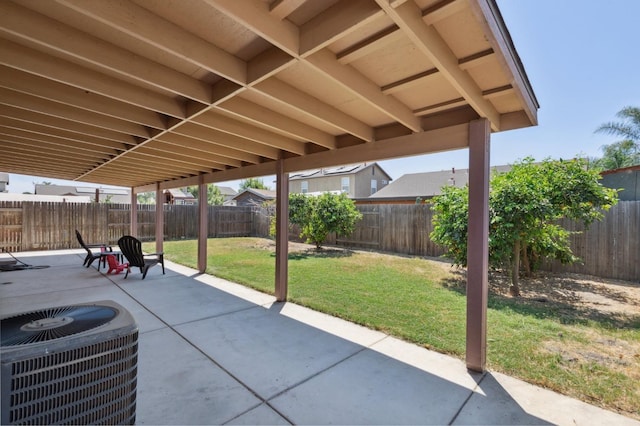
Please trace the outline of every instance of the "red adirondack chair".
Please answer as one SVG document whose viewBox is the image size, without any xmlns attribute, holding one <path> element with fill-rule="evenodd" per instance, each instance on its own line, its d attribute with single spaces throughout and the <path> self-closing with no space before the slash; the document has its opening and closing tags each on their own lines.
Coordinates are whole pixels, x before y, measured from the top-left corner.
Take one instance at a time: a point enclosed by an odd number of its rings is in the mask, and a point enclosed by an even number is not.
<svg viewBox="0 0 640 426">
<path fill-rule="evenodd" d="M 128 273 L 130 270 L 129 263 L 119 263 L 115 255 L 107 255 L 106 257 L 109 267 L 107 274 L 111 274 L 112 272 L 116 274 L 117 274 L 125 270 L 126 269 Z"/>
</svg>

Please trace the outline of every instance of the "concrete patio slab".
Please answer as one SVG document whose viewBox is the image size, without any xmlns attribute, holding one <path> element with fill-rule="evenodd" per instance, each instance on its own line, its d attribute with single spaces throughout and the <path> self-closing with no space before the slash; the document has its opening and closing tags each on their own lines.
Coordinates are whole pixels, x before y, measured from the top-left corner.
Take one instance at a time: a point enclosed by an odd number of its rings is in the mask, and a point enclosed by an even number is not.
<svg viewBox="0 0 640 426">
<path fill-rule="evenodd" d="M 235 311 L 253 308 L 255 305 L 247 301 L 231 295 L 216 288 L 183 276 L 171 276 L 160 279 L 130 280 L 117 281 L 119 285 L 137 300 L 144 300 L 145 305 L 164 321 L 169 324 L 174 325 L 216 316 Z"/>
<path fill-rule="evenodd" d="M 2 316 L 54 306 L 111 299 L 126 308 L 135 318 L 140 330 L 138 368 L 137 424 L 544 424 L 575 425 L 609 424 L 640 426 L 640 422 L 498 373 L 477 374 L 468 372 L 462 361 L 291 303 L 275 303 L 273 297 L 218 278 L 199 274 L 192 269 L 167 263 L 167 274 L 163 276 L 159 267 L 143 281 L 134 275 L 125 281 L 122 275 L 107 275 L 94 268 L 83 268 L 81 253 L 62 251 L 36 255 L 21 253 L 21 258 L 37 259 L 51 268 L 0 273 L 0 292 L 0 312 Z"/>
<path fill-rule="evenodd" d="M 228 371 L 262 398 L 266 400 L 302 382 L 361 350 L 361 346 L 283 316 L 279 314 L 280 304 L 274 304 L 271 309 L 258 307 L 175 327 L 177 331 L 209 356 L 225 367 Z"/>
<path fill-rule="evenodd" d="M 138 384 L 137 423 L 157 425 L 222 424 L 241 415 L 260 405 L 261 401 L 248 390 L 232 378 L 197 349 L 169 329 L 164 329 L 142 334 L 139 339 Z"/>
<path fill-rule="evenodd" d="M 495 372 L 489 372 L 483 378 L 473 395 L 465 405 L 453 424 L 460 425 L 530 425 L 537 424 L 580 425 L 596 425 L 637 426 L 640 422 L 588 404 L 527 383 L 517 379 Z"/>
</svg>

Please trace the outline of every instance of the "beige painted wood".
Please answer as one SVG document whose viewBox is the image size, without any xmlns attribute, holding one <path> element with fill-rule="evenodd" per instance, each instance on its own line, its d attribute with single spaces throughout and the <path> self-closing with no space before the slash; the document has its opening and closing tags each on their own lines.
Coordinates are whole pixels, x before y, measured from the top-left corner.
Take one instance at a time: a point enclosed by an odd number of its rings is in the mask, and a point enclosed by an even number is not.
<svg viewBox="0 0 640 426">
<path fill-rule="evenodd" d="M 275 163 L 281 158 L 287 171 L 428 153 L 467 146 L 456 127 L 486 116 L 495 131 L 536 125 L 537 102 L 494 0 L 385 0 L 321 1 L 309 0 L 209 0 L 182 2 L 179 8 L 168 2 L 58 0 L 54 1 L 17 0 L 0 2 L 0 139 L 11 150 L 0 158 L 1 171 L 140 188 L 175 187 L 190 182 L 197 185 L 200 174 L 208 183 L 275 173 Z M 432 131 L 443 130 L 444 141 L 434 141 Z M 25 152 L 40 142 L 43 149 Z M 53 151 L 57 146 L 66 158 Z"/>
</svg>

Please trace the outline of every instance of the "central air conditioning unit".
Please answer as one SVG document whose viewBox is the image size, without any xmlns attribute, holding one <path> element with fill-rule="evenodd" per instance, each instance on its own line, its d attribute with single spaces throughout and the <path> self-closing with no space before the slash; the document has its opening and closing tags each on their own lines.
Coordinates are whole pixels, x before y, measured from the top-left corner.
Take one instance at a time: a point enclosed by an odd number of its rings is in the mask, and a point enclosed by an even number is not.
<svg viewBox="0 0 640 426">
<path fill-rule="evenodd" d="M 0 350 L 1 372 L 1 424 L 135 424 L 136 402 L 138 337 L 138 328 L 131 314 L 121 306 L 110 300 L 51 308 L 13 315 L 1 319 Z"/>
</svg>

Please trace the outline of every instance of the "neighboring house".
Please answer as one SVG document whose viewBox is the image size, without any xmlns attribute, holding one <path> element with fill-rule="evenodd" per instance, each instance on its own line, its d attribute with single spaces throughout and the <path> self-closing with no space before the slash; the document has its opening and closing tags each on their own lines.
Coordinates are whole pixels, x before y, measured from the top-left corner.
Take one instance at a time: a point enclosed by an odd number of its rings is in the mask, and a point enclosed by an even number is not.
<svg viewBox="0 0 640 426">
<path fill-rule="evenodd" d="M 130 204 L 131 200 L 130 190 L 126 189 L 112 188 L 100 188 L 76 186 L 35 184 L 35 195 L 50 195 L 65 196 L 69 202 L 69 197 L 80 196 L 89 197 L 92 201 L 116 203 L 121 204 Z"/>
<path fill-rule="evenodd" d="M 219 189 L 221 194 L 224 198 L 224 203 L 226 203 L 231 200 L 237 195 L 238 195 L 238 192 L 233 189 L 234 188 L 223 186 L 218 186 L 218 190 Z"/>
<path fill-rule="evenodd" d="M 612 170 L 608 170 L 601 173 L 602 179 L 600 182 L 605 187 L 617 189 L 622 189 L 618 192 L 619 200 L 622 201 L 640 201 L 640 165 L 636 165 L 628 167 Z"/>
<path fill-rule="evenodd" d="M 276 200 L 276 191 L 250 188 L 248 188 L 236 195 L 233 199 L 237 206 L 261 206 L 265 201 Z"/>
<path fill-rule="evenodd" d="M 392 178 L 375 162 L 311 170 L 290 175 L 289 190 L 290 193 L 318 193 L 330 191 L 340 191 L 345 193 L 351 198 L 364 198 L 379 191 L 388 185 Z"/>
<path fill-rule="evenodd" d="M 165 204 L 182 205 L 192 205 L 197 204 L 197 199 L 190 193 L 177 188 L 170 189 L 164 190 Z"/>
<path fill-rule="evenodd" d="M 468 184 L 468 169 L 457 169 L 453 168 L 445 171 L 405 174 L 384 188 L 369 197 L 356 199 L 356 204 L 414 204 L 420 200 L 425 200 L 441 194 L 441 189 L 443 186 L 450 185 L 458 187 L 463 187 Z M 512 166 L 496 166 L 491 168 L 491 172 L 505 172 L 510 170 Z"/>
<path fill-rule="evenodd" d="M 0 172 L 0 193 L 4 193 L 8 192 L 7 186 L 9 185 L 9 174 Z"/>
<path fill-rule="evenodd" d="M 28 194 L 6 193 L 0 193 L 0 201 L 9 201 L 32 202 L 61 202 L 84 203 L 89 203 L 93 201 L 89 196 L 70 196 L 48 195 Z"/>
</svg>

